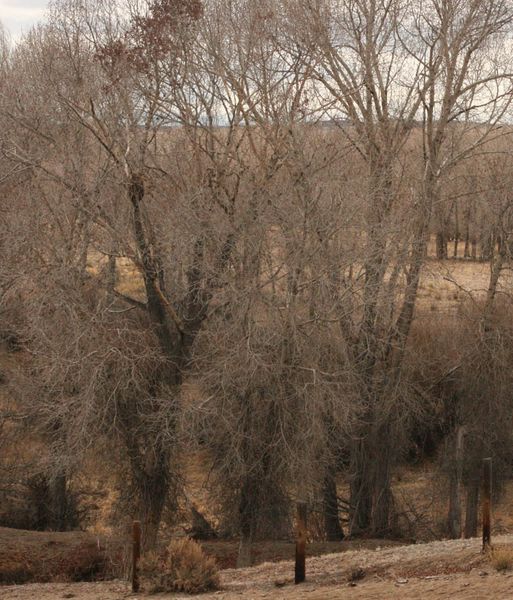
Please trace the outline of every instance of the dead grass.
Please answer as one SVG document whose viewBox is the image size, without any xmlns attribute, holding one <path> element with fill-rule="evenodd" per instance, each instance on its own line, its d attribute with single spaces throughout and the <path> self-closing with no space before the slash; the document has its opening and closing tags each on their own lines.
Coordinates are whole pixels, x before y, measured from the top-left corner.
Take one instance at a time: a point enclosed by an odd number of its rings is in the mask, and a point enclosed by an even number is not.
<svg viewBox="0 0 513 600">
<path fill-rule="evenodd" d="M 4 528 L 0 528 L 0 584 L 17 584 L 29 582 L 70 581 L 89 581 L 109 577 L 109 562 L 105 548 L 105 543 L 84 532 L 69 532 L 65 533 L 28 531 Z"/>
<path fill-rule="evenodd" d="M 491 564 L 496 571 L 501 572 L 510 571 L 513 567 L 513 546 L 496 546 L 491 549 L 489 556 Z"/>
<path fill-rule="evenodd" d="M 438 541 L 433 543 L 358 551 L 320 557 L 307 557 L 307 582 L 299 587 L 293 585 L 294 562 L 269 563 L 242 570 L 230 569 L 221 573 L 220 580 L 222 591 L 204 594 L 199 598 L 233 600 L 243 598 L 254 600 L 267 598 L 290 600 L 307 597 L 311 600 L 373 599 L 392 598 L 396 599 L 428 598 L 432 600 L 478 598 L 482 600 L 511 597 L 512 574 L 497 573 L 491 568 L 490 557 L 481 552 L 481 540 L 476 538 L 471 540 Z M 73 597 L 79 600 L 120 600 L 127 597 L 129 589 L 128 583 L 112 582 L 104 584 L 46 585 L 31 585 L 20 587 L 3 587 L 1 596 L 7 600 L 48 600 L 60 597 Z M 513 548 L 513 536 L 493 538 L 497 548 Z M 138 598 L 148 597 L 141 593 Z"/>
<path fill-rule="evenodd" d="M 489 281 L 490 268 L 488 263 L 466 259 L 451 259 L 440 261 L 435 258 L 435 243 L 434 238 L 430 241 L 428 259 L 425 264 L 422 273 L 418 299 L 418 311 L 452 311 L 464 300 L 471 296 L 477 299 L 485 294 Z M 143 280 L 140 273 L 132 261 L 127 258 L 117 260 L 117 269 L 118 277 L 117 290 L 141 301 L 145 301 L 145 296 Z M 106 259 L 98 253 L 91 253 L 88 262 L 89 273 L 96 274 L 105 266 Z M 506 291 L 512 287 L 513 281 L 513 271 L 505 269 L 499 282 L 499 291 Z"/>
</svg>

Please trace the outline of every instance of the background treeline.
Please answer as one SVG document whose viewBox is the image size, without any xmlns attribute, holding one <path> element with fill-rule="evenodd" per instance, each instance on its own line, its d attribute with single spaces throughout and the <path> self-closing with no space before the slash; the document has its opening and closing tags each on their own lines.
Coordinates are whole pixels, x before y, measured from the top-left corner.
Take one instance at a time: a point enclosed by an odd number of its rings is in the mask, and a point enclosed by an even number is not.
<svg viewBox="0 0 513 600">
<path fill-rule="evenodd" d="M 79 481 L 107 473 L 118 493 L 117 508 L 142 519 L 147 547 L 154 546 L 162 520 L 173 522 L 183 497 L 185 459 L 199 449 L 207 458 L 208 488 L 219 529 L 241 538 L 241 564 L 253 539 L 289 534 L 293 500 L 306 499 L 321 512 L 323 534 L 331 541 L 349 535 L 400 535 L 399 508 L 392 485 L 397 465 L 433 458 L 448 484 L 447 529 L 454 536 L 476 534 L 480 459 L 493 454 L 497 484 L 510 477 L 513 443 L 513 312 L 508 292 L 513 240 L 512 77 L 513 3 L 505 0 L 208 0 L 59 0 L 50 7 L 46 20 L 11 47 L 4 36 L 0 52 L 0 327 L 7 351 L 2 362 L 0 498 L 6 507 L 22 489 L 45 499 L 31 526 L 65 528 L 78 526 L 81 514 L 74 493 Z M 471 292 L 455 280 L 456 303 L 435 311 L 419 301 L 424 274 L 450 256 L 484 261 L 486 285 Z"/>
</svg>

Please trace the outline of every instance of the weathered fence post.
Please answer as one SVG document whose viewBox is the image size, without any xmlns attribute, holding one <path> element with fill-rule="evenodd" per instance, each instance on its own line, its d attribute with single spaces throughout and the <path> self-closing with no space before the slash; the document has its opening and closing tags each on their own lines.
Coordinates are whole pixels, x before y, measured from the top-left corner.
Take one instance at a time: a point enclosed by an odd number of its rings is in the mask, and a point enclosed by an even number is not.
<svg viewBox="0 0 513 600">
<path fill-rule="evenodd" d="M 297 502 L 297 529 L 296 540 L 295 563 L 295 585 L 305 581 L 305 556 L 307 527 L 307 506 L 305 502 Z"/>
<path fill-rule="evenodd" d="M 483 462 L 482 489 L 482 520 L 483 542 L 483 551 L 490 547 L 491 541 L 491 497 L 492 475 L 492 458 L 485 458 Z"/>
<path fill-rule="evenodd" d="M 140 521 L 133 521 L 132 534 L 132 592 L 138 592 L 140 586 L 139 582 L 138 569 L 138 559 L 140 558 L 141 542 L 141 528 Z"/>
</svg>

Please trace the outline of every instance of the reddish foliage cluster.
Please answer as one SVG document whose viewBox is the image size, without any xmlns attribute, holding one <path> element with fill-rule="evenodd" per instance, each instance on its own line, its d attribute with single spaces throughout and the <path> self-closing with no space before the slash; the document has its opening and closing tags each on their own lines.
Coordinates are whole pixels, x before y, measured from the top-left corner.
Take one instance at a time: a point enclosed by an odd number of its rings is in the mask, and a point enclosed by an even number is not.
<svg viewBox="0 0 513 600">
<path fill-rule="evenodd" d="M 150 64 L 162 59 L 171 53 L 176 53 L 178 47 L 177 40 L 179 30 L 188 27 L 201 16 L 203 8 L 200 0 L 154 0 L 150 6 L 147 14 L 135 16 L 132 20 L 132 25 L 122 39 L 118 39 L 103 46 L 97 51 L 97 59 L 114 75 L 112 71 L 116 65 L 128 63 L 138 71 L 143 72 L 149 68 Z"/>
<path fill-rule="evenodd" d="M 127 57 L 128 52 L 128 48 L 124 40 L 118 39 L 101 46 L 96 52 L 96 57 L 109 72 L 113 72 L 113 71 L 123 58 Z"/>
</svg>

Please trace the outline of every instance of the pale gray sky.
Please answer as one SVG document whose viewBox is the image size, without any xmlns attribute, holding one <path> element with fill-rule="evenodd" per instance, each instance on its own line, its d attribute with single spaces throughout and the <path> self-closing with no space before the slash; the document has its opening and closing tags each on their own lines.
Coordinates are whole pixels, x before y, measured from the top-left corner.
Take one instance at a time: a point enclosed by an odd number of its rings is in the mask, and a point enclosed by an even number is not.
<svg viewBox="0 0 513 600">
<path fill-rule="evenodd" d="M 0 0 L 0 20 L 9 33 L 13 40 L 18 39 L 22 33 L 26 31 L 39 20 L 43 17 L 44 11 L 47 5 L 47 0 Z"/>
</svg>

